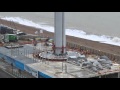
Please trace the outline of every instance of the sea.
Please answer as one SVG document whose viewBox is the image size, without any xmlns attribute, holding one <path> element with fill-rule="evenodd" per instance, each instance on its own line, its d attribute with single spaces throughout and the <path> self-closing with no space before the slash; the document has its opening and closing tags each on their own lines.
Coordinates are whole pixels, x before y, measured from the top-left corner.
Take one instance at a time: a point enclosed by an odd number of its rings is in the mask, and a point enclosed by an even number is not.
<svg viewBox="0 0 120 90">
<path fill-rule="evenodd" d="M 120 12 L 64 12 L 65 14 L 65 25 L 66 35 L 68 35 L 76 37 L 90 40 L 95 41 L 97 41 L 101 43 L 104 43 L 113 45 L 120 46 Z M 32 26 L 37 28 L 41 28 L 45 29 L 45 30 L 50 32 L 54 32 L 54 13 L 56 12 L 0 12 L 0 18 L 3 19 L 10 21 L 13 21 L 17 23 L 23 24 L 28 26 Z"/>
</svg>

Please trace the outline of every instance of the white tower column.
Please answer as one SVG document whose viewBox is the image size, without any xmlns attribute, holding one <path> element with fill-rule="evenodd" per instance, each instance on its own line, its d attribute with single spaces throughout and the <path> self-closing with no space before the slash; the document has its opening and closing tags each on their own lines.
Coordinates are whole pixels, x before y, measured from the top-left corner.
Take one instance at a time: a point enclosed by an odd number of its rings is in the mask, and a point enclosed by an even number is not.
<svg viewBox="0 0 120 90">
<path fill-rule="evenodd" d="M 60 54 L 65 54 L 66 52 L 66 38 L 64 24 L 64 12 L 55 12 L 55 20 L 54 18 L 55 22 L 55 33 L 54 38 L 55 50 L 55 54 L 59 55 Z"/>
</svg>

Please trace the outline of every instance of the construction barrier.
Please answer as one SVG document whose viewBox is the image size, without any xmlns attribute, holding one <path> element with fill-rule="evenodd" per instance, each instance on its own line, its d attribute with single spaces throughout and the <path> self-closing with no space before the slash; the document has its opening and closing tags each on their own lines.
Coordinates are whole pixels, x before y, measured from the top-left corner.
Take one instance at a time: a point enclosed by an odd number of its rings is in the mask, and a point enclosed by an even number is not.
<svg viewBox="0 0 120 90">
<path fill-rule="evenodd" d="M 24 65 L 24 70 L 31 74 L 33 76 L 37 78 L 40 77 L 38 75 L 38 71 L 26 65 Z"/>
<path fill-rule="evenodd" d="M 52 77 L 45 74 L 41 72 L 38 72 L 38 78 L 52 78 Z"/>
<path fill-rule="evenodd" d="M 24 64 L 16 60 L 15 61 L 15 67 L 16 67 L 21 70 L 24 71 Z"/>
<path fill-rule="evenodd" d="M 6 57 L 4 58 L 7 63 L 12 64 L 13 64 L 14 67 L 15 65 L 15 60 L 12 58 L 8 56 L 4 56 Z"/>
<path fill-rule="evenodd" d="M 15 65 L 14 63 L 16 61 L 10 57 L 5 55 L 1 53 L 0 54 L 0 58 L 5 60 L 7 63 Z"/>
<path fill-rule="evenodd" d="M 31 67 L 32 75 L 33 76 L 35 77 L 38 78 L 38 71 L 32 68 Z"/>
<path fill-rule="evenodd" d="M 42 78 L 40 77 L 45 78 L 53 78 L 43 73 L 32 68 L 28 66 L 23 64 L 23 63 L 8 56 L 4 55 L 1 53 L 0 54 L 0 58 L 4 58 L 5 61 L 10 64 L 12 63 L 15 67 L 23 71 L 25 70 L 26 71 L 32 75 L 33 76 L 37 78 Z"/>
<path fill-rule="evenodd" d="M 24 66 L 24 70 L 31 74 L 32 74 L 31 68 L 29 66 L 25 65 Z"/>
</svg>

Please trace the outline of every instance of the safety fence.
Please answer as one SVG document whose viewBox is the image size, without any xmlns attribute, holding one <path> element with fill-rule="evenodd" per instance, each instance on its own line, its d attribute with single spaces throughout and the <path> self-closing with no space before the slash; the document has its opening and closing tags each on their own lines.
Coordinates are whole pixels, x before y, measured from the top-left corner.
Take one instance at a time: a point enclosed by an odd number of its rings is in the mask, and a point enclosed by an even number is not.
<svg viewBox="0 0 120 90">
<path fill-rule="evenodd" d="M 1 53 L 0 54 L 0 58 L 4 59 L 6 62 L 12 65 L 22 71 L 26 71 L 27 72 L 33 76 L 37 78 L 53 78 L 51 76 L 47 75 L 42 72 L 36 70 L 21 62 L 19 61 L 21 60 L 17 60 L 8 56 Z M 13 74 L 19 77 L 24 78 L 22 77 L 27 78 L 23 76 L 18 73 L 13 71 Z"/>
</svg>

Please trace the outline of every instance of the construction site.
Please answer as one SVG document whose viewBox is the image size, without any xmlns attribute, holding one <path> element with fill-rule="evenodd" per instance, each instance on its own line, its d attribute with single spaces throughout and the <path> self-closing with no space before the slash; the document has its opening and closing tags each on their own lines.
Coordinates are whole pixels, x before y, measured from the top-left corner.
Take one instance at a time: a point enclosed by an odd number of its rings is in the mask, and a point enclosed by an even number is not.
<svg viewBox="0 0 120 90">
<path fill-rule="evenodd" d="M 120 70 L 120 64 L 112 59 L 114 58 L 112 57 L 116 58 L 116 59 L 120 57 L 115 57 L 106 53 L 104 53 L 101 51 L 95 51 L 94 49 L 85 47 L 80 45 L 77 45 L 67 41 L 66 38 L 64 26 L 64 13 L 62 12 L 56 12 L 55 15 L 55 30 L 54 37 L 51 37 L 42 35 L 43 31 L 37 32 L 35 32 L 35 35 L 29 34 L 15 28 L 12 28 L 1 24 L 0 27 L 0 43 L 1 41 L 0 48 L 0 58 L 5 62 L 17 68 L 21 71 L 24 71 L 28 73 L 29 77 L 40 78 L 119 78 L 120 76 L 119 74 Z M 40 36 L 39 32 L 40 33 L 42 34 Z"/>
</svg>

